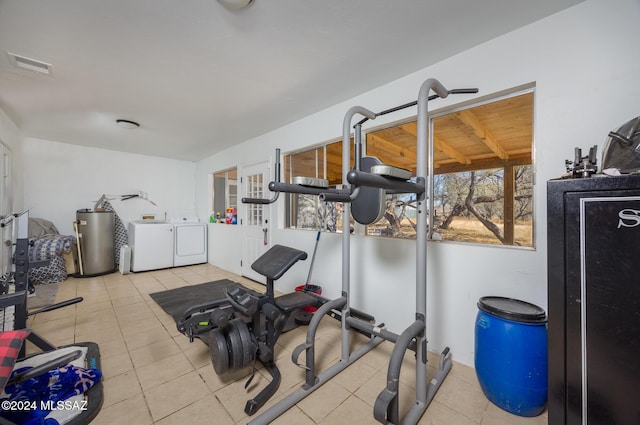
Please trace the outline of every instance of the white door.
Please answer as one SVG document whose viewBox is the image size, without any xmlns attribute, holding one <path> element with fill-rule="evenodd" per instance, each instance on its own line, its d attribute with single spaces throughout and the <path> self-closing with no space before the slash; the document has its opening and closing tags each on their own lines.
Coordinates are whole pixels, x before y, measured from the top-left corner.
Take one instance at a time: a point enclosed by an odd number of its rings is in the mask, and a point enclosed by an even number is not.
<svg viewBox="0 0 640 425">
<path fill-rule="evenodd" d="M 266 283 L 265 277 L 255 272 L 250 266 L 253 262 L 270 248 L 270 205 L 258 204 L 243 204 L 244 213 L 241 220 L 242 232 L 242 260 L 241 267 L 242 275 L 258 282 Z M 241 183 L 244 198 L 256 198 L 263 199 L 272 197 L 268 187 L 269 168 L 267 161 L 255 165 L 243 168 Z"/>
<path fill-rule="evenodd" d="M 13 212 L 13 197 L 11 173 L 11 153 L 0 140 L 0 216 L 7 216 Z M 2 227 L 1 235 L 2 241 L 2 247 L 0 250 L 0 275 L 11 271 L 12 263 L 12 253 L 16 235 L 12 233 L 13 226 L 10 225 Z"/>
</svg>

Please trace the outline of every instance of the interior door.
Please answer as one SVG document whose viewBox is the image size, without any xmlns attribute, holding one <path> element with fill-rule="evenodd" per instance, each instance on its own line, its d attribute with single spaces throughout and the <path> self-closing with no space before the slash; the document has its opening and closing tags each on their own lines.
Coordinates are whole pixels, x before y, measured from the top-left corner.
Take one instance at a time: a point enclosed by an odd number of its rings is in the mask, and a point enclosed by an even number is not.
<svg viewBox="0 0 640 425">
<path fill-rule="evenodd" d="M 11 171 L 11 153 L 0 140 L 0 216 L 7 216 L 12 213 L 13 204 Z M 16 235 L 12 234 L 13 226 L 9 225 L 3 227 L 1 232 L 2 236 L 2 247 L 0 250 L 0 275 L 11 271 L 12 263 L 13 239 Z"/>
<path fill-rule="evenodd" d="M 270 205 L 256 204 L 244 204 L 244 213 L 241 220 L 242 240 L 242 258 L 241 269 L 242 275 L 265 285 L 266 279 L 251 269 L 251 264 L 270 248 L 270 229 L 271 225 L 270 214 Z M 269 171 L 268 162 L 265 162 L 243 168 L 241 183 L 244 198 L 271 198 L 268 188 L 268 179 Z"/>
</svg>

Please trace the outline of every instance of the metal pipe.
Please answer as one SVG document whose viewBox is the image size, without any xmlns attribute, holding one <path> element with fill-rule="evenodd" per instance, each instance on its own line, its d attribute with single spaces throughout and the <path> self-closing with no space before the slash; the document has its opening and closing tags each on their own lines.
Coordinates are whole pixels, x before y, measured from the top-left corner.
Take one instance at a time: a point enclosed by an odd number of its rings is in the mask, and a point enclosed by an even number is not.
<svg viewBox="0 0 640 425">
<path fill-rule="evenodd" d="M 274 182 L 270 182 L 268 186 L 271 191 L 277 192 L 292 193 L 296 193 L 314 195 L 319 195 L 325 193 L 339 193 L 341 192 L 337 189 L 321 188 L 288 183 Z"/>
<path fill-rule="evenodd" d="M 424 332 L 424 322 L 418 320 L 414 322 L 402 332 L 395 343 L 391 356 L 387 372 L 387 385 L 377 398 L 374 407 L 374 416 L 379 421 L 386 420 L 387 423 L 395 424 L 399 423 L 399 387 L 400 373 L 405 352 L 414 338 L 416 338 Z M 417 399 L 418 402 L 426 400 L 426 383 L 424 390 L 425 395 L 424 400 Z M 416 388 L 422 383 L 416 382 Z M 418 387 L 416 391 L 418 394 Z"/>
<path fill-rule="evenodd" d="M 358 186 L 366 186 L 393 190 L 397 193 L 412 193 L 421 194 L 425 192 L 425 185 L 418 182 L 405 181 L 396 179 L 385 178 L 385 177 L 357 170 L 351 170 L 347 176 L 348 182 Z"/>
<path fill-rule="evenodd" d="M 321 320 L 331 309 L 342 309 L 346 304 L 347 300 L 343 297 L 329 301 L 321 306 L 320 306 L 313 316 L 308 326 L 305 343 L 295 348 L 292 354 L 292 360 L 294 364 L 298 364 L 298 357 L 304 349 L 306 358 L 305 377 L 306 387 L 311 387 L 316 384 L 315 367 L 315 336 Z"/>
<path fill-rule="evenodd" d="M 388 341 L 395 343 L 399 337 L 399 335 L 387 330 L 383 326 L 385 325 L 375 325 L 352 316 L 347 318 L 347 322 L 350 327 L 363 331 L 368 334 L 372 336 L 377 336 L 382 338 Z"/>
<path fill-rule="evenodd" d="M 354 170 L 361 170 L 362 150 L 362 127 L 359 123 L 354 126 Z"/>
<path fill-rule="evenodd" d="M 376 114 L 376 117 L 384 115 L 404 109 L 410 107 L 414 106 L 419 102 L 413 101 L 401 105 L 384 110 Z M 463 89 L 453 89 L 448 91 L 449 94 L 473 94 L 478 93 L 478 88 L 465 88 Z M 441 97 L 437 94 L 428 97 L 428 100 L 432 100 Z M 364 124 L 369 118 L 365 118 L 360 121 L 356 124 Z"/>
<path fill-rule="evenodd" d="M 427 170 L 427 155 L 432 149 L 432 141 L 430 135 L 430 124 L 428 114 L 428 97 L 431 90 L 442 98 L 446 98 L 449 93 L 440 82 L 434 79 L 428 79 L 421 86 L 418 97 L 417 126 L 417 154 L 416 175 L 425 179 L 429 178 L 428 190 L 429 198 L 429 206 L 426 205 L 424 194 L 418 196 L 417 208 L 416 251 L 416 319 L 426 323 L 427 295 L 426 287 L 427 275 L 427 235 L 426 231 L 427 221 L 427 214 L 432 214 L 433 190 L 433 159 L 432 152 L 428 158 L 429 170 Z M 423 328 L 422 334 L 416 337 L 417 350 L 416 355 L 416 399 L 420 402 L 426 402 L 426 386 L 421 384 L 426 380 L 426 352 L 426 346 L 422 342 L 426 337 L 426 329 Z M 433 223 L 429 222 L 431 228 Z"/>
<path fill-rule="evenodd" d="M 240 201 L 244 204 L 255 204 L 264 205 L 271 204 L 276 202 L 279 196 L 279 191 L 275 191 L 274 195 L 270 199 L 262 198 L 249 198 L 243 197 Z M 274 181 L 269 184 L 269 189 L 273 191 L 270 186 L 275 182 L 279 183 L 281 179 L 281 170 L 280 153 L 280 149 L 276 148 L 275 158 L 275 162 Z"/>
<path fill-rule="evenodd" d="M 360 191 L 360 187 L 356 187 L 351 193 L 321 193 L 319 196 L 320 201 L 333 202 L 346 202 L 348 203 L 353 201 L 358 195 Z"/>
<path fill-rule="evenodd" d="M 344 362 L 349 356 L 349 333 L 347 329 L 346 317 L 348 316 L 350 283 L 350 203 L 343 203 L 342 242 L 342 295 L 346 300 L 345 306 L 342 307 L 342 321 L 341 325 L 342 331 L 342 341 L 341 358 Z M 342 159 L 342 181 L 343 187 L 350 190 L 352 186 L 348 185 L 347 176 L 350 169 L 350 136 L 351 122 L 355 114 L 360 114 L 371 119 L 375 119 L 375 113 L 361 106 L 353 106 L 346 113 L 343 120 Z"/>
<path fill-rule="evenodd" d="M 279 196 L 279 192 L 276 192 L 273 196 L 273 197 L 269 199 L 263 198 L 249 198 L 243 197 L 240 201 L 244 204 L 255 204 L 264 205 L 271 204 L 277 201 L 277 200 Z"/>
</svg>

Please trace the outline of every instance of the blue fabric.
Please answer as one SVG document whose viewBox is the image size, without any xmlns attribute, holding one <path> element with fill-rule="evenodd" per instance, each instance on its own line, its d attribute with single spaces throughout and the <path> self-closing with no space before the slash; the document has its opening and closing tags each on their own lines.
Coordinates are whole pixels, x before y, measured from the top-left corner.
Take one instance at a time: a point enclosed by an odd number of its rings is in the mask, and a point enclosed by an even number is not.
<svg viewBox="0 0 640 425">
<path fill-rule="evenodd" d="M 25 401 L 32 402 L 35 408 L 18 411 L 1 411 L 0 416 L 19 424 L 32 425 L 57 425 L 57 420 L 44 418 L 52 411 L 43 408 L 52 405 L 46 402 L 55 403 L 83 393 L 90 389 L 93 385 L 101 380 L 102 374 L 99 369 L 87 369 L 68 365 L 50 371 L 39 376 L 20 383 L 16 385 L 12 384 L 6 386 L 4 391 L 9 397 L 0 400 L 19 401 Z M 17 369 L 14 373 L 25 371 L 30 368 Z"/>
</svg>

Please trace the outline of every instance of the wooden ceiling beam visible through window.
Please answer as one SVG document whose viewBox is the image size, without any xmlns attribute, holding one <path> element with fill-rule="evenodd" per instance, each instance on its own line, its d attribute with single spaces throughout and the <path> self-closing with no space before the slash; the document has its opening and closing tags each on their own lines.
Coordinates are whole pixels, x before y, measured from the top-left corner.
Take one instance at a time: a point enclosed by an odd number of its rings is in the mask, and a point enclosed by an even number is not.
<svg viewBox="0 0 640 425">
<path fill-rule="evenodd" d="M 471 110 L 467 109 L 455 113 L 459 120 L 472 129 L 476 136 L 482 140 L 500 159 L 508 159 L 509 155 L 486 127 L 480 121 L 474 113 Z"/>
<path fill-rule="evenodd" d="M 438 149 L 439 151 L 456 160 L 461 164 L 470 164 L 472 160 L 461 152 L 454 148 L 448 143 L 444 141 L 441 137 L 434 137 L 434 148 Z M 416 122 L 411 122 L 398 126 L 403 130 L 407 132 L 413 136 L 417 138 L 417 126 Z M 434 164 L 434 168 L 439 168 L 440 164 L 439 162 Z"/>
<path fill-rule="evenodd" d="M 415 164 L 417 159 L 415 151 L 407 149 L 379 135 L 371 133 L 366 136 L 367 155 L 377 156 L 377 154 L 382 154 L 391 160 L 388 164 L 400 166 L 406 168 L 406 164 Z"/>
<path fill-rule="evenodd" d="M 433 117 L 434 166 L 436 174 L 442 174 L 475 170 L 500 168 L 532 164 L 533 123 L 533 92 L 528 92 L 459 111 Z M 416 155 L 417 123 L 413 121 L 381 129 L 366 132 L 366 154 L 380 159 L 383 163 L 409 169 L 415 176 Z M 326 145 L 327 180 L 336 184 L 342 181 L 341 162 L 341 141 Z M 295 171 L 305 173 L 313 173 L 314 163 L 296 163 Z M 353 165 L 353 147 L 351 147 L 351 165 Z"/>
</svg>

